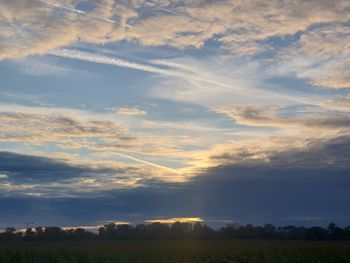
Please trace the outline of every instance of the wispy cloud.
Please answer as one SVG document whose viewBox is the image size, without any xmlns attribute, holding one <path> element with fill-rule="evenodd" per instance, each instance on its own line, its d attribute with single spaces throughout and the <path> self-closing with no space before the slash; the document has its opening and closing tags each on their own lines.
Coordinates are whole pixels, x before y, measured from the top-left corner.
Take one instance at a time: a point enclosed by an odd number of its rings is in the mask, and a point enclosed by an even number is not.
<svg viewBox="0 0 350 263">
<path fill-rule="evenodd" d="M 74 68 L 69 65 L 63 63 L 59 63 L 56 61 L 50 61 L 46 59 L 34 58 L 26 58 L 12 61 L 8 62 L 8 66 L 18 68 L 19 72 L 23 74 L 29 75 L 40 76 L 52 76 L 56 77 L 73 76 L 73 75 L 77 76 L 81 76 L 90 77 L 94 76 L 94 73 Z"/>
<path fill-rule="evenodd" d="M 115 109 L 115 111 L 117 114 L 131 116 L 142 116 L 147 114 L 147 112 L 139 109 L 140 108 L 132 108 L 123 107 Z"/>
<path fill-rule="evenodd" d="M 197 63 L 193 61 L 187 61 L 187 63 L 181 63 L 177 60 L 173 61 L 165 60 L 151 60 L 147 63 L 132 62 L 118 58 L 95 53 L 71 49 L 59 49 L 48 52 L 51 55 L 102 64 L 133 69 L 156 74 L 165 77 L 158 83 L 161 88 L 153 87 L 152 96 L 175 100 L 186 101 L 202 105 L 208 107 L 215 106 L 220 102 L 231 101 L 235 97 L 240 100 L 243 98 L 247 101 L 256 101 L 257 98 L 263 102 L 267 102 L 273 99 L 277 99 L 282 102 L 296 102 L 306 104 L 315 105 L 323 107 L 325 105 L 315 100 L 305 98 L 302 94 L 298 95 L 284 94 L 280 92 L 276 92 L 266 89 L 258 88 L 258 82 L 263 81 L 257 72 L 262 68 L 258 65 L 248 64 L 227 65 L 227 68 L 233 70 L 226 73 L 226 71 L 219 74 L 219 65 L 212 65 L 210 68 L 208 65 Z M 184 81 L 178 89 L 172 88 L 179 81 Z M 258 75 L 253 78 L 250 75 L 252 70 Z M 237 67 L 243 67 L 238 70 Z M 245 91 L 250 90 L 250 92 Z"/>
</svg>

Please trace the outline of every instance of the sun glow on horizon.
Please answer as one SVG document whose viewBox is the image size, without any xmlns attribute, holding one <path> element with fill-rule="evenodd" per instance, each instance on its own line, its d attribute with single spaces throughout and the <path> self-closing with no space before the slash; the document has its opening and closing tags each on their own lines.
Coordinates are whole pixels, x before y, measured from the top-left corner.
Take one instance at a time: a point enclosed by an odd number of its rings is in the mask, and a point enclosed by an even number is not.
<svg viewBox="0 0 350 263">
<path fill-rule="evenodd" d="M 172 224 L 177 222 L 184 223 L 189 223 L 202 222 L 205 220 L 200 217 L 185 218 L 187 217 L 183 218 L 175 218 L 161 219 L 157 219 L 145 220 L 146 223 L 157 223 Z"/>
</svg>

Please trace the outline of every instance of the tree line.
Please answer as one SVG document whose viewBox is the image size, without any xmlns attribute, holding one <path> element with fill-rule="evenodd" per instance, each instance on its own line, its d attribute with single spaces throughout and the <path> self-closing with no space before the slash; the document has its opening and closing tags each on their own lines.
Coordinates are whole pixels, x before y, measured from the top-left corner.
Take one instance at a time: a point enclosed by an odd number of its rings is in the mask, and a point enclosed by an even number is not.
<svg viewBox="0 0 350 263">
<path fill-rule="evenodd" d="M 289 225 L 282 227 L 276 227 L 270 223 L 263 226 L 254 226 L 251 224 L 244 225 L 234 224 L 229 224 L 218 229 L 214 229 L 198 222 L 193 224 L 189 223 L 176 222 L 172 224 L 153 223 L 151 224 L 141 224 L 134 226 L 126 224 L 122 224 L 118 225 L 113 223 L 107 224 L 99 228 L 97 232 L 92 232 L 82 228 L 63 229 L 58 227 L 42 227 L 28 228 L 24 231 L 17 231 L 12 227 L 8 227 L 0 235 L 0 241 L 52 241 L 79 240 L 114 240 L 137 239 L 268 239 L 291 240 L 350 240 L 350 226 L 343 228 L 339 227 L 334 223 L 330 223 L 326 228 L 314 226 L 315 227 L 306 227 Z"/>
</svg>

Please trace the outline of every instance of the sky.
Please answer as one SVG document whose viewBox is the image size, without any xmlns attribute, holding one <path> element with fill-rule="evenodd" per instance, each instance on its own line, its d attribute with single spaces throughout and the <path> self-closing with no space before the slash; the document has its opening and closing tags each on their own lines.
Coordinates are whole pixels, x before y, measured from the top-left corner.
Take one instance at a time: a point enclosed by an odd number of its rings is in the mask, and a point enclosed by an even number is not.
<svg viewBox="0 0 350 263">
<path fill-rule="evenodd" d="M 0 0 L 0 229 L 10 225 L 20 229 L 29 221 L 38 226 L 95 226 L 110 222 L 142 222 L 202 221 L 211 225 L 222 225 L 230 222 L 261 224 L 327 225 L 331 220 L 343 226 L 350 225 L 350 4 L 348 0 L 234 0 Z"/>
</svg>

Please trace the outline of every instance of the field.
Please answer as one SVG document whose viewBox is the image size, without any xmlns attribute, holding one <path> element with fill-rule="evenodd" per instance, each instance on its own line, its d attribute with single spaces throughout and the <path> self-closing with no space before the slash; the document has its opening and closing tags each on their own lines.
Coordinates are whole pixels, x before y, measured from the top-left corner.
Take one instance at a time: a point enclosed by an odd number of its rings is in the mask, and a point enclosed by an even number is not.
<svg viewBox="0 0 350 263">
<path fill-rule="evenodd" d="M 350 242 L 318 242 L 296 241 L 288 241 L 218 240 L 147 240 L 145 241 L 100 241 L 78 242 L 41 242 L 2 244 L 0 246 L 0 263 L 17 263 L 21 262 L 32 263 L 84 263 L 141 262 L 150 263 L 157 262 L 171 263 L 176 262 L 197 263 L 225 263 L 251 263 L 262 262 L 266 263 L 295 262 L 302 263 L 315 262 L 319 263 L 328 262 L 335 263 L 350 262 Z"/>
</svg>

